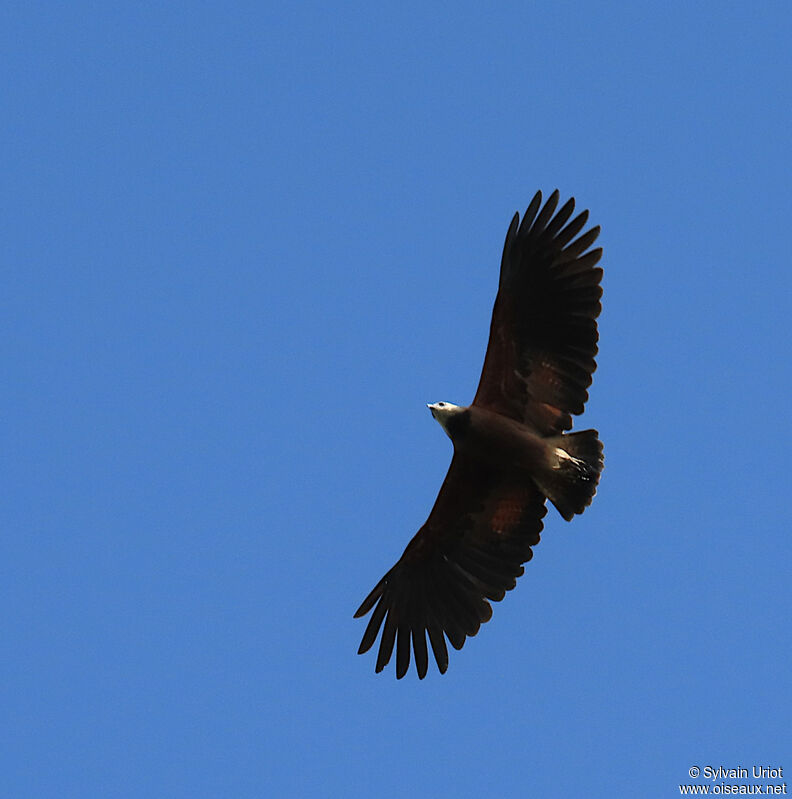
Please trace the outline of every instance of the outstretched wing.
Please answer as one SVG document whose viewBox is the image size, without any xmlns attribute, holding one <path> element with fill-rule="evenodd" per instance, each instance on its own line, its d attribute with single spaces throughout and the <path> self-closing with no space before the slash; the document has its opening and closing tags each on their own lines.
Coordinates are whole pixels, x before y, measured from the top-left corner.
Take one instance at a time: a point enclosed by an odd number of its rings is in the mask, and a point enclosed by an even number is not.
<svg viewBox="0 0 792 799">
<path fill-rule="evenodd" d="M 395 644 L 397 679 L 408 671 L 412 649 L 419 678 L 424 679 L 428 666 L 427 636 L 440 672 L 444 674 L 448 665 L 447 639 L 455 649 L 461 649 L 467 636 L 474 636 L 482 623 L 490 619 L 492 611 L 489 601 L 500 601 L 523 572 L 522 564 L 532 558 L 531 546 L 538 544 L 546 511 L 545 499 L 528 479 L 486 466 L 456 452 L 428 520 L 411 541 L 400 559 L 375 587 L 357 610 L 355 618 L 373 611 L 359 649 L 361 654 L 370 649 L 383 626 L 375 671 L 380 673 L 390 660 Z"/>
<path fill-rule="evenodd" d="M 600 312 L 602 269 L 596 266 L 602 255 L 602 248 L 588 250 L 599 235 L 600 227 L 595 227 L 578 237 L 588 218 L 588 211 L 584 211 L 567 224 L 574 210 L 574 198 L 570 199 L 553 217 L 560 195 L 556 189 L 541 210 L 542 193 L 537 191 L 521 223 L 516 213 L 507 233 L 502 260 L 499 288 L 493 311 L 488 347 L 478 389 L 473 403 L 528 424 L 546 436 L 572 428 L 572 415 L 582 413 L 596 363 L 598 334 L 596 320 Z"/>
</svg>

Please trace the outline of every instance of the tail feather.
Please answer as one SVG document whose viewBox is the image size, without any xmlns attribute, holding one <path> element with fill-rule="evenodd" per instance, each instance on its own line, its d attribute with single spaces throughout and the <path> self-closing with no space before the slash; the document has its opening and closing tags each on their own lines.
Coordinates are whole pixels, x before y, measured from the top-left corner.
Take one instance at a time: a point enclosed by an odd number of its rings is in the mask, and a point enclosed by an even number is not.
<svg viewBox="0 0 792 799">
<path fill-rule="evenodd" d="M 580 432 L 564 434 L 548 438 L 547 441 L 551 448 L 551 467 L 541 478 L 539 487 L 553 504 L 565 520 L 570 521 L 574 515 L 582 513 L 594 497 L 604 464 L 603 449 L 596 430 L 586 430 Z"/>
</svg>

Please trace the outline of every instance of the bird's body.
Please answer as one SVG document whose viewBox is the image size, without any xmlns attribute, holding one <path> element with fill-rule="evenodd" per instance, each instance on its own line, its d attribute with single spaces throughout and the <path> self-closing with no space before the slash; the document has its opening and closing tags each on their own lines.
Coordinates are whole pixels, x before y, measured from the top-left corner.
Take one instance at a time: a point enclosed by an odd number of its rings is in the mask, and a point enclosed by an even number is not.
<svg viewBox="0 0 792 799">
<path fill-rule="evenodd" d="M 444 407 L 451 407 L 450 412 L 443 413 L 443 409 L 435 410 L 436 406 L 429 406 L 434 416 L 449 435 L 456 449 L 493 464 L 509 465 L 526 470 L 543 466 L 547 459 L 547 447 L 544 440 L 524 424 L 492 411 L 474 406 L 460 407 L 445 403 Z"/>
<path fill-rule="evenodd" d="M 532 473 L 538 473 L 549 467 L 552 449 L 543 438 L 523 424 L 500 414 L 474 406 L 460 408 L 441 423 L 454 444 L 455 449 L 495 466 L 508 466 Z"/>
<path fill-rule="evenodd" d="M 370 648 L 383 627 L 376 668 L 380 672 L 390 659 L 395 645 L 397 678 L 406 674 L 412 650 L 420 679 L 425 676 L 428 664 L 427 636 L 441 673 L 448 665 L 447 640 L 458 650 L 493 613 L 488 601 L 499 601 L 515 584 L 539 539 L 548 498 L 567 521 L 591 504 L 603 465 L 601 444 L 595 429 L 569 433 L 574 415 L 582 413 L 595 364 L 601 271 L 597 266 L 602 249 L 588 250 L 600 231 L 597 227 L 577 237 L 587 218 L 587 211 L 568 222 L 575 205 L 571 199 L 554 215 L 559 193 L 554 192 L 540 211 L 541 194 L 537 192 L 521 223 L 516 214 L 507 234 L 487 353 L 476 397 L 468 408 L 441 402 L 428 407 L 454 443 L 454 457 L 431 514 L 393 568 L 379 582 L 355 613 L 359 618 L 374 609 L 359 649 L 362 654 Z"/>
<path fill-rule="evenodd" d="M 453 442 L 455 451 L 496 469 L 506 469 L 523 476 L 526 481 L 531 481 L 554 503 L 556 492 L 550 487 L 557 483 L 560 475 L 568 473 L 577 481 L 577 476 L 587 468 L 585 459 L 576 456 L 577 449 L 572 446 L 582 436 L 596 440 L 596 431 L 550 437 L 541 436 L 529 426 L 499 413 L 474 406 L 460 407 L 444 402 L 442 408 L 430 404 L 433 415 L 441 424 Z M 578 502 L 578 509 L 571 512 L 558 508 L 561 515 L 570 520 L 575 513 L 581 513 L 590 500 L 596 485 L 595 481 L 590 487 L 593 491 L 588 497 L 583 484 L 584 503 Z M 601 454 L 601 449 L 594 445 L 597 455 Z M 591 476 L 598 475 L 600 471 L 595 469 Z"/>
</svg>

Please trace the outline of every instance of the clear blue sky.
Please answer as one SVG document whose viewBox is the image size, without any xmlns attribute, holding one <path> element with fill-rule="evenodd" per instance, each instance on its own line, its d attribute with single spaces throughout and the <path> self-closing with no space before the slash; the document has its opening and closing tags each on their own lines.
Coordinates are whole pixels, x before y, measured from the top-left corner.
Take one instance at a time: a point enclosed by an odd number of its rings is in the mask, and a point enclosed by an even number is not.
<svg viewBox="0 0 792 799">
<path fill-rule="evenodd" d="M 128 3 L 7 3 L 0 15 L 2 195 L 2 450 L 0 795 L 4 797 L 281 797 L 676 796 L 692 765 L 792 767 L 790 739 L 790 395 L 792 12 L 788 3 L 592 3 L 404 4 Z M 424 406 L 434 401 L 470 402 L 480 373 L 506 227 L 537 189 L 556 189 L 590 210 L 605 249 L 599 366 L 582 426 L 600 429 L 607 465 L 594 505 L 569 525 L 553 510 L 526 574 L 441 677 L 433 666 L 425 681 L 374 674 L 374 655 L 355 655 L 365 625 L 351 614 L 426 518 L 450 459 L 450 443 Z"/>
</svg>

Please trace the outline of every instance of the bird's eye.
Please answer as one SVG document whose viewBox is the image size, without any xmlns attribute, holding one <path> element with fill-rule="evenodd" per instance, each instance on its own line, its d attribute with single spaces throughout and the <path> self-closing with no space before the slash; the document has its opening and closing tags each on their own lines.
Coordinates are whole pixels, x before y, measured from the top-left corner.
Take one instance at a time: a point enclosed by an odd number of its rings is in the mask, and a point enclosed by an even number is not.
<svg viewBox="0 0 792 799">
<path fill-rule="evenodd" d="M 439 402 L 438 405 L 440 407 L 445 407 L 445 402 Z"/>
</svg>

